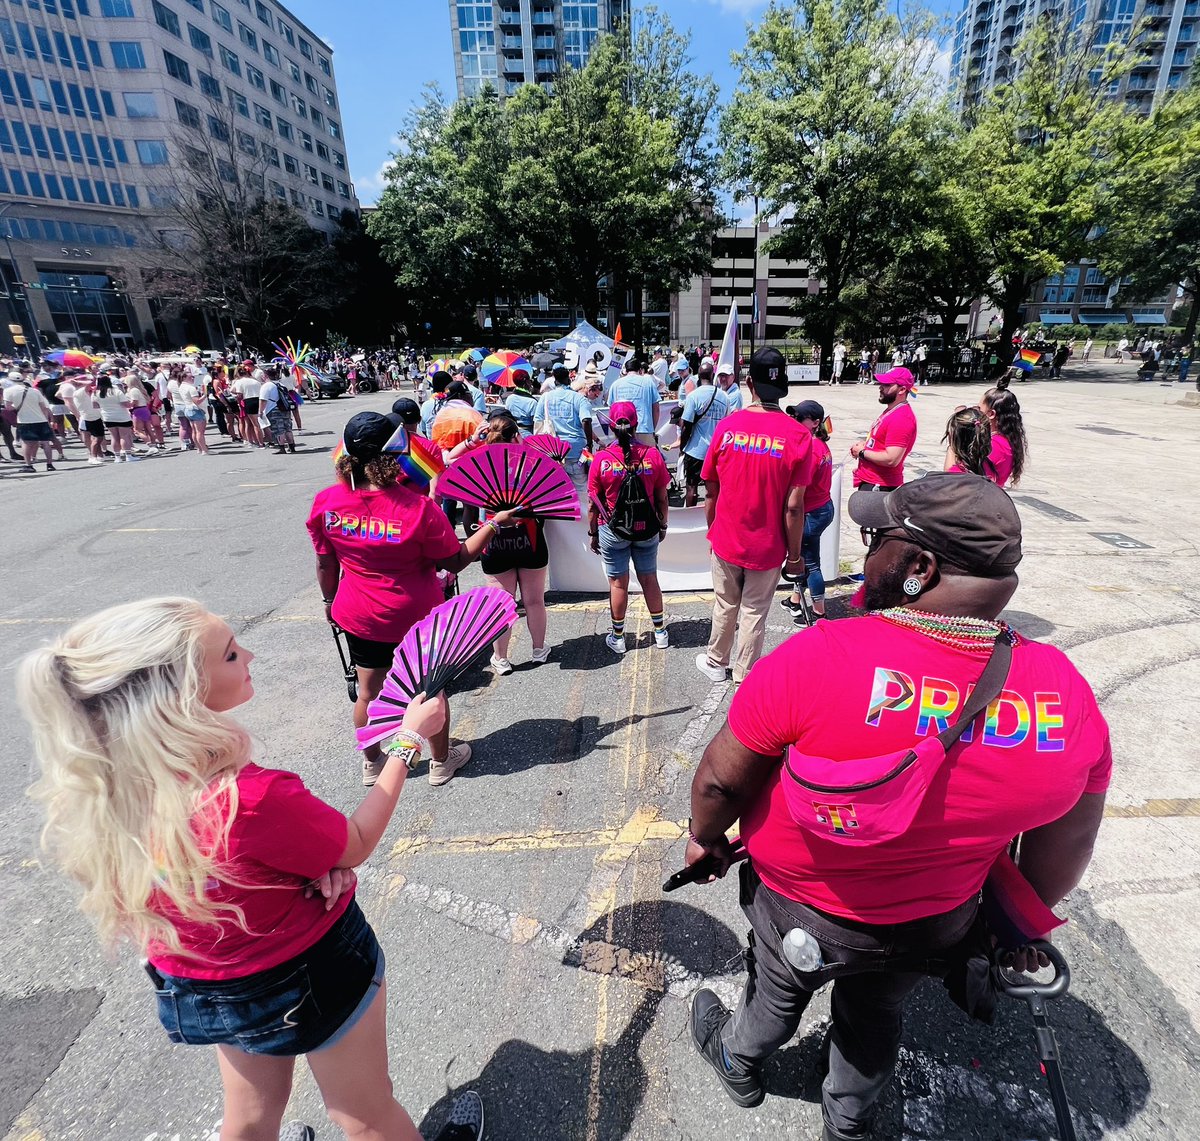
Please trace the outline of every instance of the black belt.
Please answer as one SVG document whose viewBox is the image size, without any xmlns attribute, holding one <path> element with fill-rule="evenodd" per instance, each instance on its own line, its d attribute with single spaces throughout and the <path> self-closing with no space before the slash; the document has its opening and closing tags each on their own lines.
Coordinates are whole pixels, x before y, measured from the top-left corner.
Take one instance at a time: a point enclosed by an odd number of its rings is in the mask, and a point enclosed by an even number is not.
<svg viewBox="0 0 1200 1141">
<path fill-rule="evenodd" d="M 864 481 L 854 490 L 861 491 L 866 490 L 871 491 L 890 492 L 898 489 L 900 485 L 894 486 L 875 485 Z"/>
</svg>

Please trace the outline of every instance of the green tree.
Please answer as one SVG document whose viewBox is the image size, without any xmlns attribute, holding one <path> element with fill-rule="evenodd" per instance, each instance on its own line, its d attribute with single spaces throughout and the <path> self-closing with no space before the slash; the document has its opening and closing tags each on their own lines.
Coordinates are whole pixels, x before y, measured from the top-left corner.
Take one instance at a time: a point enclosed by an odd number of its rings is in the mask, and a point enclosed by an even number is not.
<svg viewBox="0 0 1200 1141">
<path fill-rule="evenodd" d="M 526 236 L 538 264 L 543 287 L 560 302 L 580 309 L 587 320 L 596 320 L 606 291 L 614 293 L 619 282 L 643 283 L 661 290 L 677 289 L 711 263 L 711 241 L 717 227 L 712 191 L 698 177 L 696 119 L 679 120 L 659 93 L 655 96 L 630 62 L 627 43 L 619 35 L 599 39 L 585 68 L 562 73 L 552 95 L 528 86 L 508 101 L 517 166 L 525 162 L 530 173 L 519 175 L 520 192 L 512 194 L 512 223 Z M 641 90 L 645 104 L 636 101 Z"/>
<path fill-rule="evenodd" d="M 784 217 L 784 231 L 771 242 L 778 254 L 806 264 L 822 288 L 800 305 L 806 329 L 827 356 L 836 329 L 862 305 L 863 289 L 848 292 L 855 283 L 880 279 L 895 259 L 894 247 L 914 210 L 921 183 L 918 174 L 945 114 L 932 80 L 937 24 L 927 12 L 895 16 L 881 0 L 803 0 L 795 5 L 773 2 L 734 60 L 741 68 L 737 90 L 722 122 L 722 136 L 738 141 L 723 154 L 723 169 L 732 184 L 748 187 L 763 199 L 762 215 Z"/>
<path fill-rule="evenodd" d="M 1003 314 L 998 368 L 1003 369 L 1011 358 L 1012 335 L 1020 323 L 1020 310 L 1035 285 L 1070 261 L 1095 254 L 1094 233 L 1102 218 L 1107 185 L 1120 173 L 1141 118 L 1113 95 L 1137 60 L 1127 41 L 1097 42 L 1095 22 L 1073 28 L 1068 16 L 1041 15 L 1013 53 L 1014 79 L 993 89 L 967 113 L 968 130 L 954 165 L 950 192 L 982 253 L 990 281 L 987 293 Z"/>
<path fill-rule="evenodd" d="M 1121 171 L 1112 179 L 1104 210 L 1104 232 L 1099 242 L 1101 265 L 1111 277 L 1130 280 L 1122 284 L 1118 297 L 1121 302 L 1143 302 L 1180 285 L 1188 302 L 1182 343 L 1194 343 L 1200 290 L 1200 81 L 1165 98 L 1140 127 L 1123 138 L 1127 149 Z"/>
</svg>

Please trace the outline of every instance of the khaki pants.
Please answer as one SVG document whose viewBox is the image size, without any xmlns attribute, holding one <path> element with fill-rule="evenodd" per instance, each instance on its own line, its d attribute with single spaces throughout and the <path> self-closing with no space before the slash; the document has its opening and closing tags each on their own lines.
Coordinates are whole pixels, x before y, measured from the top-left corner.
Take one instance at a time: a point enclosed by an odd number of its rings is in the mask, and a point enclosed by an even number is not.
<svg viewBox="0 0 1200 1141">
<path fill-rule="evenodd" d="M 728 667 L 736 629 L 739 643 L 737 657 L 733 664 L 733 681 L 741 682 L 762 653 L 767 618 L 782 568 L 763 571 L 748 570 L 722 560 L 714 553 L 711 558 L 713 585 L 715 596 L 708 659 L 715 664 Z"/>
</svg>

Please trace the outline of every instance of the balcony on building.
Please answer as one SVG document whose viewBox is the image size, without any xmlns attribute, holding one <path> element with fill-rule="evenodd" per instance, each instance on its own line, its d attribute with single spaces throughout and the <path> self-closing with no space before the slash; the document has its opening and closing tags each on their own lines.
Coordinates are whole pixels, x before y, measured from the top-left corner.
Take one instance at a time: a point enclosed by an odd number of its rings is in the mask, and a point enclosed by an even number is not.
<svg viewBox="0 0 1200 1141">
<path fill-rule="evenodd" d="M 523 47 L 524 43 L 523 38 L 519 35 L 506 34 L 502 37 L 501 44 L 502 50 L 506 51 L 515 50 L 520 51 Z"/>
<path fill-rule="evenodd" d="M 535 9 L 531 15 L 531 21 L 534 27 L 549 27 L 553 28 L 555 25 L 555 18 L 553 10 L 539 9 Z"/>
</svg>

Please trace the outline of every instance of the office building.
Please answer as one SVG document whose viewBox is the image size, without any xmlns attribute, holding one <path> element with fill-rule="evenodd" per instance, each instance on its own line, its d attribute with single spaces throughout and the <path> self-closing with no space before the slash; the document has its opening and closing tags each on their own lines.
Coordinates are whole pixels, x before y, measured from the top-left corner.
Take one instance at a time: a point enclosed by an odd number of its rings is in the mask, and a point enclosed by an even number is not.
<svg viewBox="0 0 1200 1141">
<path fill-rule="evenodd" d="M 630 16 L 630 0 L 466 0 L 449 0 L 457 93 L 460 98 L 475 95 L 489 83 L 503 96 L 512 94 L 524 83 L 538 83 L 549 89 L 559 71 L 566 66 L 579 68 L 585 64 L 599 35 L 613 31 Z"/>
<path fill-rule="evenodd" d="M 156 234 L 172 227 L 168 185 L 173 173 L 185 168 L 190 136 L 228 146 L 236 162 L 216 163 L 221 179 L 244 178 L 256 191 L 295 207 L 314 227 L 333 233 L 342 210 L 359 208 L 350 178 L 331 47 L 273 0 L 0 0 L 0 236 L 5 237 L 6 324 L 20 324 L 45 345 L 90 345 L 99 350 L 194 340 L 218 345 L 225 339 L 212 318 L 194 314 L 189 324 L 158 320 L 142 274 L 152 263 Z"/>
<path fill-rule="evenodd" d="M 1144 27 L 1144 50 L 1136 66 L 1112 95 L 1147 114 L 1169 93 L 1188 84 L 1200 36 L 1200 0 L 1073 0 L 1071 11 L 1074 25 L 1094 24 L 1094 41 L 1101 45 L 1129 35 L 1135 27 Z M 957 20 L 951 64 L 951 84 L 960 114 L 989 90 L 1014 79 L 1013 48 L 1041 14 L 1061 12 L 1061 4 L 1050 0 L 967 0 Z M 1176 295 L 1174 287 L 1138 306 L 1117 306 L 1116 299 L 1121 282 L 1107 279 L 1094 262 L 1074 263 L 1037 286 L 1022 315 L 1026 324 L 1057 325 L 1071 324 L 1101 326 L 1109 323 L 1156 325 L 1169 324 Z"/>
</svg>

